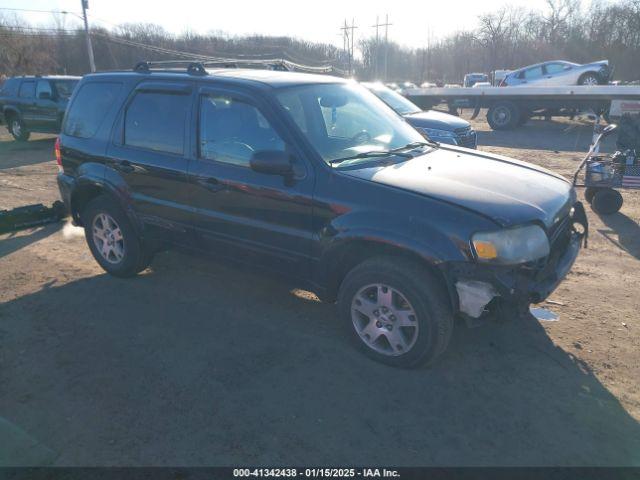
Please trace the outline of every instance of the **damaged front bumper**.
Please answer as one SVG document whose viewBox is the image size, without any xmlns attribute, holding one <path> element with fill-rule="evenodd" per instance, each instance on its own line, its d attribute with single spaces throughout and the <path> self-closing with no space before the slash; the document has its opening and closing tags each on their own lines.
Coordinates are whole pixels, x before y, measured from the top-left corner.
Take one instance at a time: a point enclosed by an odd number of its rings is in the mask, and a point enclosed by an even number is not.
<svg viewBox="0 0 640 480">
<path fill-rule="evenodd" d="M 552 240 L 550 255 L 543 260 L 515 266 L 494 266 L 476 263 L 460 263 L 449 266 L 449 273 L 456 291 L 460 315 L 469 319 L 478 319 L 491 316 L 501 311 L 523 311 L 528 308 L 529 304 L 542 302 L 554 291 L 570 271 L 588 234 L 588 225 L 582 205 L 578 202 L 575 206 L 575 212 L 564 227 Z"/>
</svg>

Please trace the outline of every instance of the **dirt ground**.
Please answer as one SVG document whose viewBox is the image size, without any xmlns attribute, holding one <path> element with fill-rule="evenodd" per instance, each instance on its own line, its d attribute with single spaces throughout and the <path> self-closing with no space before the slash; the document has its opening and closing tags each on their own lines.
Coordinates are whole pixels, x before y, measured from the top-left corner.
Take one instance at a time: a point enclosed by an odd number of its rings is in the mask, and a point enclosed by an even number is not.
<svg viewBox="0 0 640 480">
<path fill-rule="evenodd" d="M 321 304 L 313 296 L 268 278 L 173 252 L 159 254 L 151 268 L 136 279 L 122 280 L 107 276 L 96 266 L 78 229 L 54 225 L 0 236 L 0 425 L 0 465 L 310 465 L 640 465 L 640 193 L 623 192 L 625 203 L 620 213 L 602 218 L 588 209 L 591 231 L 589 248 L 583 251 L 571 273 L 545 305 L 559 315 L 559 321 L 518 320 L 471 329 L 457 328 L 448 351 L 436 366 L 412 371 L 395 370 L 372 362 L 353 349 L 333 305 Z M 483 120 L 475 121 L 481 149 L 520 158 L 569 175 L 587 148 L 591 135 L 590 126 L 570 121 L 534 122 L 515 132 L 491 132 Z M 3 133 L 0 137 L 0 209 L 57 199 L 51 137 L 42 136 L 20 146 Z"/>
</svg>

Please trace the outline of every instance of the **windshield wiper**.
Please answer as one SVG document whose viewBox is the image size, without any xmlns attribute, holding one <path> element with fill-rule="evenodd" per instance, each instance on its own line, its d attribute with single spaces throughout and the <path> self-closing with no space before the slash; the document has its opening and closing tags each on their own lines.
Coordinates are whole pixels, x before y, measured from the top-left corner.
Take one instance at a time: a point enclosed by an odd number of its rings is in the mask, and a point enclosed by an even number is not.
<svg viewBox="0 0 640 480">
<path fill-rule="evenodd" d="M 395 152 L 405 150 L 412 150 L 420 147 L 427 146 L 435 146 L 439 145 L 435 142 L 431 141 L 427 142 L 420 141 L 418 142 L 413 142 L 401 147 L 392 150 L 390 151 Z"/>
<path fill-rule="evenodd" d="M 348 160 L 366 158 L 386 157 L 388 156 L 395 155 L 407 158 L 412 158 L 414 156 L 402 150 L 412 150 L 423 146 L 438 145 L 433 143 L 423 142 L 413 142 L 404 146 L 388 150 L 379 150 L 363 152 L 350 156 L 340 158 L 329 161 L 329 164 L 333 165 L 341 163 Z"/>
<path fill-rule="evenodd" d="M 333 165 L 341 163 L 348 160 L 366 158 L 387 157 L 392 155 L 396 155 L 408 158 L 412 158 L 411 154 L 404 152 L 399 152 L 392 150 L 376 150 L 374 151 L 362 152 L 354 155 L 340 158 L 329 161 L 329 164 Z"/>
</svg>

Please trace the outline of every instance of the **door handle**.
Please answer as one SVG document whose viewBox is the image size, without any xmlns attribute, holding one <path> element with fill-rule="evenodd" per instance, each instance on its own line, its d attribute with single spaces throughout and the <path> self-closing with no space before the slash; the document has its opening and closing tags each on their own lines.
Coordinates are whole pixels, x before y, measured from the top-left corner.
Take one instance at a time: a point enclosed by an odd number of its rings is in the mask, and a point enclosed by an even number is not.
<svg viewBox="0 0 640 480">
<path fill-rule="evenodd" d="M 226 185 L 222 183 L 217 179 L 213 177 L 198 177 L 198 183 L 205 188 L 210 191 L 215 192 L 223 191 L 226 187 Z"/>
<path fill-rule="evenodd" d="M 126 160 L 121 160 L 123 161 L 116 161 L 114 165 L 114 168 L 124 173 L 129 173 L 134 172 L 135 168 L 130 162 Z"/>
</svg>

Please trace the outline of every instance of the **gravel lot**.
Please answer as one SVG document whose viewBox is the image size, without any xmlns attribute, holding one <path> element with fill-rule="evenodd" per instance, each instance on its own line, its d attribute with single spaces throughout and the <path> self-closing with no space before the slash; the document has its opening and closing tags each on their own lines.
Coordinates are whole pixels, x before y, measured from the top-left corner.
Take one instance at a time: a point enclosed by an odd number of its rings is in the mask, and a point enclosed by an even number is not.
<svg viewBox="0 0 640 480">
<path fill-rule="evenodd" d="M 396 370 L 369 361 L 353 349 L 332 305 L 322 304 L 312 295 L 262 276 L 172 252 L 160 254 L 150 269 L 136 279 L 122 280 L 106 276 L 92 259 L 80 230 L 60 224 L 0 236 L 0 433 L 0 465 L 305 465 L 640 465 L 640 194 L 624 192 L 625 204 L 620 214 L 600 218 L 588 209 L 592 232 L 589 246 L 546 306 L 560 315 L 559 321 L 541 323 L 532 318 L 468 329 L 456 328 L 450 348 L 434 368 L 409 371 Z M 592 130 L 579 122 L 534 122 L 515 132 L 491 132 L 483 121 L 475 121 L 482 149 L 530 161 L 569 175 L 588 146 Z M 52 137 L 38 136 L 22 146 L 10 140 L 3 130 L 0 136 L 0 209 L 58 199 Z"/>
</svg>

